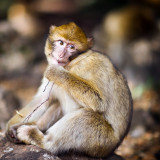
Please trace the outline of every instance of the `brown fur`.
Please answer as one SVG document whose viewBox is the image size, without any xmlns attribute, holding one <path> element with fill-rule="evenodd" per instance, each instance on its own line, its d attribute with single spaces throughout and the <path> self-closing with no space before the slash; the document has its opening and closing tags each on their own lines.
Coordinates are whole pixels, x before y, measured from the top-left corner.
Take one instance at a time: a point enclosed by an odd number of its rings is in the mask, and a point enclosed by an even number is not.
<svg viewBox="0 0 160 160">
<path fill-rule="evenodd" d="M 126 80 L 122 75 L 113 65 L 107 57 L 99 53 L 89 49 L 89 41 L 84 33 L 74 22 L 59 27 L 53 26 L 51 27 L 49 36 L 46 42 L 45 51 L 49 65 L 44 74 L 44 79 L 40 88 L 35 98 L 29 105 L 19 112 L 25 117 L 31 112 L 33 112 L 34 108 L 44 95 L 48 93 L 52 83 L 54 83 L 52 96 L 59 101 L 58 105 L 54 105 L 49 107 L 45 104 L 32 115 L 30 121 L 35 121 L 36 125 L 33 126 L 23 125 L 23 118 L 16 114 L 8 123 L 7 132 L 9 134 L 11 126 L 18 122 L 21 126 L 17 130 L 17 136 L 15 133 L 13 137 L 28 144 L 34 144 L 50 151 L 56 154 L 72 150 L 83 152 L 92 157 L 104 157 L 111 153 L 121 142 L 127 133 L 130 123 L 132 115 L 132 99 Z M 78 50 L 77 53 L 82 52 L 80 55 L 76 55 L 72 60 L 63 67 L 59 65 L 51 64 L 53 56 L 54 44 L 56 40 L 64 40 L 64 42 L 74 44 Z M 47 91 L 43 93 L 44 86 L 46 86 L 46 78 L 50 80 Z M 47 130 L 45 135 L 39 130 Z M 44 107 L 46 111 L 41 115 Z M 57 118 L 55 115 L 58 114 Z"/>
</svg>

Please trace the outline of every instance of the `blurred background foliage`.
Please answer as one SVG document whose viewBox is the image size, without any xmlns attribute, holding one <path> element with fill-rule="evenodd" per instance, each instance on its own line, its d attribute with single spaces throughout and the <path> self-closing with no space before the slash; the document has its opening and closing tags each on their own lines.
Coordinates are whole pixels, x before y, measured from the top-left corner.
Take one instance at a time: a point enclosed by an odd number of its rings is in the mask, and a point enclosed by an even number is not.
<svg viewBox="0 0 160 160">
<path fill-rule="evenodd" d="M 0 0 L 0 130 L 4 131 L 6 121 L 14 114 L 16 108 L 24 106 L 32 97 L 40 84 L 40 80 L 47 64 L 44 54 L 44 46 L 50 24 L 57 25 L 56 26 L 73 21 L 83 28 L 88 37 L 94 37 L 94 45 L 93 49 L 101 52 L 109 56 L 113 62 L 126 77 L 134 99 L 134 112 L 132 125 L 130 133 L 121 146 L 116 152 L 122 155 L 129 160 L 135 159 L 153 160 L 160 159 L 160 132 L 160 79 L 160 0 Z"/>
</svg>

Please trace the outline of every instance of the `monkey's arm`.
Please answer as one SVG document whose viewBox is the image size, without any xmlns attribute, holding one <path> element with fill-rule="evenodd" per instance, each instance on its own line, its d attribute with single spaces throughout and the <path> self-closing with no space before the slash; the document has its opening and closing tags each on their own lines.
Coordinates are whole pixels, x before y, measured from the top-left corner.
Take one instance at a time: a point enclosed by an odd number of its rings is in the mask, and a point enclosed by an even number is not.
<svg viewBox="0 0 160 160">
<path fill-rule="evenodd" d="M 49 66 L 45 73 L 46 78 L 47 78 L 51 81 L 52 81 L 57 85 L 63 88 L 68 92 L 69 92 L 72 97 L 81 105 L 87 107 L 91 107 L 93 110 L 97 110 L 99 106 L 101 106 L 103 102 L 103 96 L 102 94 L 96 85 L 93 85 L 93 83 L 82 78 L 74 74 L 73 74 L 61 67 L 56 65 L 51 65 L 53 66 Z"/>
<path fill-rule="evenodd" d="M 38 130 L 45 131 L 52 125 L 60 119 L 63 115 L 62 109 L 58 101 L 55 101 L 47 110 L 39 119 L 36 123 L 36 126 L 40 129 Z"/>
<path fill-rule="evenodd" d="M 9 138 L 16 138 L 16 132 L 17 126 L 18 126 L 23 123 L 36 123 L 38 120 L 46 110 L 48 108 L 49 102 L 48 98 L 50 93 L 51 88 L 53 83 L 48 83 L 48 80 L 45 78 L 44 78 L 40 87 L 36 95 L 31 102 L 18 112 L 11 118 L 7 124 L 6 129 L 6 134 L 7 134 Z M 36 109 L 37 107 L 39 108 L 37 109 Z M 41 106 L 39 107 L 37 106 Z"/>
</svg>

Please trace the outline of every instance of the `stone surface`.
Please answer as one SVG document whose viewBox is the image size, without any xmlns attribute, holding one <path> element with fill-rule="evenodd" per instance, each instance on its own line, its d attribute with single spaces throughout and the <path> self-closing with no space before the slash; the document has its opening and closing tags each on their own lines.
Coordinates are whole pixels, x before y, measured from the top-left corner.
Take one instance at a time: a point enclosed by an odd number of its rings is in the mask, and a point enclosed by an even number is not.
<svg viewBox="0 0 160 160">
<path fill-rule="evenodd" d="M 95 159 L 97 158 L 92 158 L 80 155 L 70 154 L 59 156 L 60 157 L 55 156 L 51 153 L 47 151 L 36 146 L 31 145 L 17 144 L 12 143 L 8 141 L 6 137 L 4 135 L 0 135 L 0 160 L 124 160 L 123 158 L 115 154 L 112 154 L 110 157 L 102 159 L 103 158 Z"/>
</svg>

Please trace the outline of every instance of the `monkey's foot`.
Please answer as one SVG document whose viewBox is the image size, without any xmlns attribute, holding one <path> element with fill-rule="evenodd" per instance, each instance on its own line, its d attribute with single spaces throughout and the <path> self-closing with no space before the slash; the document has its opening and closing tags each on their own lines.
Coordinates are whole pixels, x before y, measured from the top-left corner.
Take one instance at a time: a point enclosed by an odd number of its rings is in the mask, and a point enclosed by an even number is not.
<svg viewBox="0 0 160 160">
<path fill-rule="evenodd" d="M 38 126 L 32 125 L 21 125 L 17 130 L 17 135 L 18 139 L 26 144 L 31 144 L 36 145 L 40 147 L 42 146 L 43 134 L 37 127 Z"/>
<path fill-rule="evenodd" d="M 6 133 L 7 138 L 12 142 L 15 143 L 23 143 L 18 139 L 17 134 L 17 130 L 20 125 L 18 124 L 19 125 L 15 125 L 9 128 L 9 129 Z"/>
</svg>

